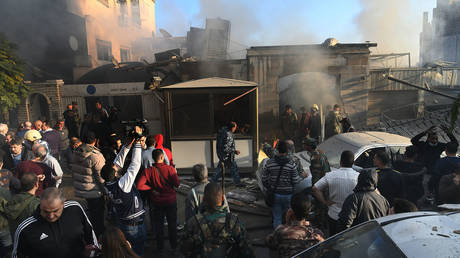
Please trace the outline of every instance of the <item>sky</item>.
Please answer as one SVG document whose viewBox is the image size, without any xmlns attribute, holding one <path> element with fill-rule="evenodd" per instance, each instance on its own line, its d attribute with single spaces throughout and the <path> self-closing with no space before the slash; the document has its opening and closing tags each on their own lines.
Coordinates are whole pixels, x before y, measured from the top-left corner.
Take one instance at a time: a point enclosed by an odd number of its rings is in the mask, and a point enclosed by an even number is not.
<svg viewBox="0 0 460 258">
<path fill-rule="evenodd" d="M 326 39 L 332 37 L 343 43 L 349 43 L 369 41 L 378 43 L 378 47 L 372 51 L 376 53 L 401 52 L 411 52 L 414 62 L 418 60 L 419 35 L 422 29 L 422 16 L 424 11 L 428 11 L 431 18 L 432 10 L 436 4 L 436 0 L 286 0 L 282 1 L 266 0 L 156 0 L 156 20 L 157 28 L 164 28 L 174 36 L 185 36 L 190 26 L 199 27 L 205 27 L 205 18 L 223 18 L 231 21 L 231 51 L 238 51 L 253 46 L 263 45 L 306 44 L 321 43 Z"/>
</svg>

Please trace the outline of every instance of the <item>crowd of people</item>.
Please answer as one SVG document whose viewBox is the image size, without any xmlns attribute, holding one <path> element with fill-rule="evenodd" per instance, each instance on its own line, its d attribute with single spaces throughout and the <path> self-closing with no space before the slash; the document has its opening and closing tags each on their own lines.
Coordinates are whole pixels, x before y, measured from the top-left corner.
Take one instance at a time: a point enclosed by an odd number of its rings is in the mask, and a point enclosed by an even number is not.
<svg viewBox="0 0 460 258">
<path fill-rule="evenodd" d="M 457 155 L 458 142 L 446 125 L 438 128 L 452 140 L 447 143 L 438 142 L 439 132 L 434 125 L 411 139 L 412 145 L 406 147 L 403 159 L 399 160 L 384 150 L 372 153 L 373 168 L 354 170 L 355 157 L 353 152 L 346 150 L 341 153 L 339 169 L 331 169 L 326 156 L 317 146 L 317 140 L 307 136 L 303 140 L 303 149 L 297 151 L 307 151 L 310 158 L 310 171 L 312 178 L 312 188 L 299 193 L 295 186 L 305 177 L 303 168 L 299 169 L 300 164 L 290 148 L 292 140 L 285 140 L 277 143 L 276 149 L 264 149 L 270 159 L 263 163 L 262 182 L 266 191 L 265 195 L 272 210 L 274 233 L 267 237 L 266 242 L 268 246 L 277 251 L 281 257 L 289 257 L 297 252 L 322 241 L 325 237 L 334 235 L 346 229 L 364 222 L 391 214 L 416 211 L 420 208 L 427 209 L 436 209 L 435 204 L 460 204 L 460 159 Z M 425 141 L 420 139 L 426 135 Z M 446 157 L 440 158 L 444 152 Z M 315 211 L 309 215 L 310 210 Z"/>
<path fill-rule="evenodd" d="M 176 191 L 180 184 L 171 150 L 163 146 L 162 134 L 148 135 L 140 124 L 135 126 L 127 134 L 113 129 L 109 115 L 98 101 L 94 112 L 86 115 L 85 120 L 80 121 L 77 103 L 69 104 L 63 115 L 64 119 L 53 124 L 49 121 L 24 122 L 15 133 L 10 131 L 7 124 L 0 124 L 0 163 L 2 167 L 0 185 L 0 258 L 10 254 L 14 257 L 138 257 L 162 255 L 170 256 L 180 252 L 189 257 L 207 256 L 218 257 L 227 254 L 237 257 L 255 257 L 243 225 L 235 214 L 228 214 L 228 209 L 222 208 L 225 199 L 221 186 L 219 173 L 229 168 L 237 186 L 242 186 L 234 156 L 239 154 L 235 147 L 234 133 L 238 125 L 232 121 L 218 132 L 217 150 L 219 158 L 219 171 L 213 180 L 209 180 L 207 169 L 203 164 L 194 165 L 193 172 L 196 182 L 185 201 L 185 228 L 178 234 L 181 227 L 178 222 Z M 153 232 L 156 244 L 154 254 L 145 254 L 145 244 L 149 229 Z M 63 192 L 62 185 L 64 174 L 71 175 L 72 194 Z M 164 245 L 164 228 L 167 223 L 169 248 Z"/>
<path fill-rule="evenodd" d="M 80 121 L 77 106 L 69 105 L 61 120 L 53 124 L 49 121 L 26 122 L 15 132 L 10 132 L 7 124 L 0 124 L 0 257 L 10 254 L 15 257 L 144 257 L 148 230 L 152 230 L 155 240 L 155 255 L 175 256 L 180 252 L 186 257 L 256 257 L 245 228 L 236 214 L 230 211 L 221 182 L 222 171 L 229 170 L 235 187 L 245 187 L 240 178 L 235 158 L 239 153 L 233 136 L 239 125 L 231 121 L 217 132 L 216 150 L 219 161 L 216 173 L 210 178 L 206 165 L 196 164 L 191 171 L 196 182 L 185 198 L 185 223 L 183 231 L 178 223 L 177 190 L 181 183 L 175 167 L 172 151 L 164 146 L 162 134 L 148 135 L 141 126 L 135 126 L 127 135 L 111 130 L 107 112 L 98 101 L 95 113 L 85 115 L 85 121 Z M 339 169 L 331 168 L 325 154 L 318 147 L 319 134 L 315 135 L 314 123 L 318 110 L 317 104 L 311 108 L 312 113 L 302 113 L 300 126 L 305 134 L 289 134 L 289 128 L 284 135 L 293 137 L 278 141 L 275 146 L 264 148 L 269 157 L 262 165 L 262 181 L 266 203 L 272 210 L 273 232 L 266 237 L 266 245 L 281 257 L 288 257 L 354 225 L 394 213 L 417 211 L 427 199 L 433 203 L 460 203 L 460 160 L 457 156 L 458 142 L 445 126 L 440 127 L 452 141 L 448 143 L 439 143 L 434 126 L 414 137 L 402 160 L 395 160 L 384 151 L 376 152 L 372 158 L 376 169 L 357 171 L 353 167 L 355 159 L 353 151 L 341 152 Z M 295 143 L 298 139 L 310 158 L 310 168 L 305 170 L 295 152 Z M 68 173 L 72 178 L 74 198 L 68 200 L 62 190 L 63 177 Z M 297 117 L 288 106 L 284 120 L 295 121 Z M 297 187 L 310 175 L 312 180 L 312 188 Z M 343 126 L 336 106 L 330 115 Z M 170 248 L 165 248 L 165 226 Z M 440 157 L 445 150 L 446 157 Z"/>
</svg>

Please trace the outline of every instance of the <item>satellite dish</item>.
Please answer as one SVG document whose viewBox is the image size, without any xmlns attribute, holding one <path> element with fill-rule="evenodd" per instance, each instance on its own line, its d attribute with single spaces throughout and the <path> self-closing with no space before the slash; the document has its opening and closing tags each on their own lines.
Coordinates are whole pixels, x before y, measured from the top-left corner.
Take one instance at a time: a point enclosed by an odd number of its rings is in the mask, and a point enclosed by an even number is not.
<svg viewBox="0 0 460 258">
<path fill-rule="evenodd" d="M 173 37 L 170 33 L 165 30 L 160 28 L 160 30 L 159 30 L 163 37 L 166 38 L 171 38 Z"/>
<path fill-rule="evenodd" d="M 73 51 L 77 51 L 78 49 L 78 41 L 76 37 L 72 35 L 69 38 L 69 43 L 70 47 Z"/>
</svg>

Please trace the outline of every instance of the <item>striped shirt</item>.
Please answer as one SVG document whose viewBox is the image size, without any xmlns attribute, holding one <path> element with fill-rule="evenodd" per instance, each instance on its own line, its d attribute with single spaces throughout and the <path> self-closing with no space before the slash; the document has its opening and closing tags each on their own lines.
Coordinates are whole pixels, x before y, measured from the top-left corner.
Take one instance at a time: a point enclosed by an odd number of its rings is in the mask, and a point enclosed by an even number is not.
<svg viewBox="0 0 460 258">
<path fill-rule="evenodd" d="M 359 173 L 354 170 L 355 169 L 342 167 L 340 169 L 329 172 L 317 182 L 313 185 L 319 190 L 322 191 L 328 188 L 329 194 L 329 199 L 335 203 L 329 207 L 328 212 L 328 216 L 334 220 L 338 220 L 338 215 L 341 211 L 344 200 L 351 194 L 353 193 L 353 189 L 355 188 L 359 174 Z"/>
<path fill-rule="evenodd" d="M 277 194 L 287 195 L 293 193 L 296 185 L 302 180 L 299 175 L 297 171 L 297 165 L 293 160 L 288 157 L 276 156 L 268 160 L 263 170 L 262 175 L 262 181 L 265 188 L 269 191 L 271 191 Z M 281 173 L 278 184 L 275 191 L 275 186 L 278 176 L 281 171 Z"/>
</svg>

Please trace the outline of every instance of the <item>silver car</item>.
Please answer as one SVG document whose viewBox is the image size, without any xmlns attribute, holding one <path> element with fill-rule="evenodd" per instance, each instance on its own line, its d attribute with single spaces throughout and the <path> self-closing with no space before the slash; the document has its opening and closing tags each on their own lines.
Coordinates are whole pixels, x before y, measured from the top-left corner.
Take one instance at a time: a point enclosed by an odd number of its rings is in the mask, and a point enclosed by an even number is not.
<svg viewBox="0 0 460 258">
<path fill-rule="evenodd" d="M 460 212 L 439 213 L 437 212 L 412 212 L 392 215 L 365 222 L 335 235 L 322 242 L 292 257 L 339 258 L 352 258 L 356 257 L 363 258 L 397 258 L 401 257 L 418 258 L 426 257 L 435 258 L 460 257 Z"/>
</svg>

